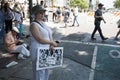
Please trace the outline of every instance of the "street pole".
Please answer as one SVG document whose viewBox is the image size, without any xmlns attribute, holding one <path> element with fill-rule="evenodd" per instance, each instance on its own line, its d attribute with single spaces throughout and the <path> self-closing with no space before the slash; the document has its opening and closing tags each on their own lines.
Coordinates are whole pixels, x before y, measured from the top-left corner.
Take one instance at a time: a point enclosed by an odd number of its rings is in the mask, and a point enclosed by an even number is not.
<svg viewBox="0 0 120 80">
<path fill-rule="evenodd" d="M 32 0 L 29 0 L 29 11 L 30 15 L 29 13 L 30 22 L 31 24 L 32 20 Z"/>
</svg>

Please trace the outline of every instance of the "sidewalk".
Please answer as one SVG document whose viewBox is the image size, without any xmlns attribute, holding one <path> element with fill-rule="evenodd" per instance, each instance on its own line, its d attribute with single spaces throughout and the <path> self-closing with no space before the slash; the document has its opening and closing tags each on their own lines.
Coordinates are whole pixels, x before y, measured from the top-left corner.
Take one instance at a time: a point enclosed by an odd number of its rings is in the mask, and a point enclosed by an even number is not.
<svg viewBox="0 0 120 80">
<path fill-rule="evenodd" d="M 50 79 L 48 80 L 69 80 L 67 79 L 72 80 L 77 80 L 81 79 L 84 80 L 88 80 L 89 76 L 90 70 L 87 66 L 86 68 L 85 66 L 78 63 L 77 62 L 70 59 L 66 57 L 64 57 L 64 59 L 63 66 L 59 68 L 51 69 L 50 72 Z M 31 59 L 29 58 L 25 60 L 16 60 L 15 58 L 11 59 L 14 60 L 18 62 L 18 64 L 14 66 L 12 66 L 8 68 L 0 69 L 0 80 L 33 80 L 32 67 Z M 63 23 L 57 24 L 55 24 L 57 23 L 53 24 L 52 22 L 48 23 L 53 26 L 51 27 L 53 31 L 55 40 L 59 40 L 64 36 L 66 35 L 65 30 L 66 29 L 62 28 L 58 29 L 59 26 L 60 28 L 60 24 L 63 25 L 61 24 Z M 27 25 L 24 25 L 24 33 L 27 34 L 28 34 L 29 23 L 27 20 L 25 23 Z M 29 38 L 28 40 L 25 41 L 29 42 Z M 63 42 L 59 43 L 62 44 L 62 43 Z M 80 73 L 81 71 L 82 73 L 82 74 Z M 62 74 L 64 75 L 61 75 Z"/>
</svg>

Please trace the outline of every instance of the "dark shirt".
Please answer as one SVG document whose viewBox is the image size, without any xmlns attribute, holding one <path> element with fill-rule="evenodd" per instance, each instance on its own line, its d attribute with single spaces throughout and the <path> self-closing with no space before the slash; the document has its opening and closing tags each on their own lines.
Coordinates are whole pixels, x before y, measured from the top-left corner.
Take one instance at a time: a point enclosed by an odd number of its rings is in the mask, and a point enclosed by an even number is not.
<svg viewBox="0 0 120 80">
<path fill-rule="evenodd" d="M 60 15 L 61 14 L 61 10 L 59 9 L 57 9 L 57 14 Z"/>
<path fill-rule="evenodd" d="M 2 58 L 2 54 L 0 54 L 0 58 Z"/>
<path fill-rule="evenodd" d="M 0 37 L 3 37 L 4 35 L 4 13 L 3 9 L 0 9 Z"/>
<path fill-rule="evenodd" d="M 102 11 L 99 9 L 98 8 L 95 12 L 95 15 L 93 16 L 102 16 Z M 100 23 L 102 19 L 103 18 L 95 18 L 95 23 Z"/>
<path fill-rule="evenodd" d="M 14 16 L 13 12 L 9 10 L 9 11 L 5 13 L 5 20 L 11 20 L 15 17 Z"/>
</svg>

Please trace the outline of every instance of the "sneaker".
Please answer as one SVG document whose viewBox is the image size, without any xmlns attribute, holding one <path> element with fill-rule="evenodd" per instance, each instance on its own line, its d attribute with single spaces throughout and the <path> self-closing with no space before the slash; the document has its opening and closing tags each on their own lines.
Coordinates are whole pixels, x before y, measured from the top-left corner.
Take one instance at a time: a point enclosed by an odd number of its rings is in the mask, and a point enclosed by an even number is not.
<svg viewBox="0 0 120 80">
<path fill-rule="evenodd" d="M 66 29 L 67 25 L 66 23 L 64 27 L 65 27 Z"/>
<path fill-rule="evenodd" d="M 28 54 L 27 52 L 25 56 L 28 57 L 30 56 L 30 52 L 28 52 Z"/>
<path fill-rule="evenodd" d="M 27 52 L 22 53 L 23 56 L 27 58 L 28 57 L 30 56 L 30 51 L 28 50 L 25 51 Z"/>
<path fill-rule="evenodd" d="M 26 38 L 29 38 L 30 36 L 31 35 L 26 35 Z"/>
<path fill-rule="evenodd" d="M 107 40 L 109 38 L 104 38 L 101 40 Z"/>
<path fill-rule="evenodd" d="M 91 40 L 96 40 L 96 38 L 91 38 Z"/>
<path fill-rule="evenodd" d="M 114 38 L 114 40 L 120 40 L 118 38 Z"/>
<path fill-rule="evenodd" d="M 22 45 L 26 48 L 27 48 L 27 44 L 23 43 Z"/>
<path fill-rule="evenodd" d="M 18 59 L 27 59 L 21 54 L 19 54 L 18 57 Z"/>
</svg>

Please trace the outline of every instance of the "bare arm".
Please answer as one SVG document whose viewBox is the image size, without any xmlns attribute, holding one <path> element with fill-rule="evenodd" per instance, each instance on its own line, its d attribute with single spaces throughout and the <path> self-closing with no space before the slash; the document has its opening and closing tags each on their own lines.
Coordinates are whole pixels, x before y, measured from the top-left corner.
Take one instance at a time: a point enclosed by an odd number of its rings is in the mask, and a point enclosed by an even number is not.
<svg viewBox="0 0 120 80">
<path fill-rule="evenodd" d="M 103 17 L 104 16 L 96 16 L 95 14 L 95 18 L 101 18 L 104 22 L 105 24 L 106 22 Z"/>
<path fill-rule="evenodd" d="M 106 22 L 102 16 L 102 19 L 105 24 Z"/>
</svg>

